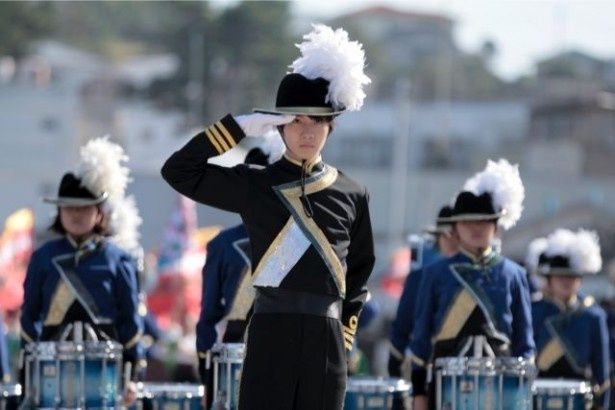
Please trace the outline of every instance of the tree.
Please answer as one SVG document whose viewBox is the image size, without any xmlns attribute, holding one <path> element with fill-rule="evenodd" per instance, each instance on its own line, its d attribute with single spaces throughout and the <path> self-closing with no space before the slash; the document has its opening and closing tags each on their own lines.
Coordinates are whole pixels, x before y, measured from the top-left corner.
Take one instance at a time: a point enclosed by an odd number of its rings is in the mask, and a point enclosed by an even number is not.
<svg viewBox="0 0 615 410">
<path fill-rule="evenodd" d="M 26 53 L 31 42 L 39 38 L 49 32 L 51 28 L 53 19 L 50 3 L 42 2 L 25 2 L 10 1 L 6 2 L 0 2 L 0 56 L 5 55 L 9 55 L 15 57 L 20 57 Z"/>
</svg>

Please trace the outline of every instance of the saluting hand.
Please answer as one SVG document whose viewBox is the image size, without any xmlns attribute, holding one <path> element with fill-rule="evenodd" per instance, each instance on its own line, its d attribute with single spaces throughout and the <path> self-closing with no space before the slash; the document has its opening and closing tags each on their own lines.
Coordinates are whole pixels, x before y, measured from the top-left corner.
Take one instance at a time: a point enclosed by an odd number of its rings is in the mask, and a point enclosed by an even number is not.
<svg viewBox="0 0 615 410">
<path fill-rule="evenodd" d="M 247 136 L 259 137 L 264 135 L 271 131 L 275 130 L 275 127 L 289 123 L 294 120 L 295 116 L 291 115 L 278 115 L 270 114 L 254 113 L 252 114 L 242 115 L 234 117 L 235 120 Z"/>
</svg>

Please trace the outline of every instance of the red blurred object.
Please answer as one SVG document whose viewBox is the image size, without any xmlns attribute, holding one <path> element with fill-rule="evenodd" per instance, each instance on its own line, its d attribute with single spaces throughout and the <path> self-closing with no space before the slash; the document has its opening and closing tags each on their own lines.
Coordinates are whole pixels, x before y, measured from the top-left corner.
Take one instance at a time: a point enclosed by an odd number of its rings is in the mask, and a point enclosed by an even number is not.
<svg viewBox="0 0 615 410">
<path fill-rule="evenodd" d="M 28 263 L 33 250 L 34 234 L 34 216 L 32 210 L 25 208 L 17 211 L 12 214 L 6 219 L 4 230 L 0 239 L 0 308 L 3 312 L 18 310 L 23 302 L 23 281 L 24 281 Z"/>
<path fill-rule="evenodd" d="M 380 282 L 380 286 L 383 292 L 392 298 L 399 299 L 402 293 L 405 280 L 410 270 L 411 262 L 411 252 L 409 248 L 405 247 L 395 250 L 391 255 L 387 269 L 383 274 Z"/>
</svg>

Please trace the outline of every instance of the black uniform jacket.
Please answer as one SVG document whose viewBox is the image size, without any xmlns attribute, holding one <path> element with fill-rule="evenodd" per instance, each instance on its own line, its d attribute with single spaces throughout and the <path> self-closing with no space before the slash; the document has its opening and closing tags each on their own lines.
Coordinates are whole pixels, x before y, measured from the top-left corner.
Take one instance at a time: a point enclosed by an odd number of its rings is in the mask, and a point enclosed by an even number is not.
<svg viewBox="0 0 615 410">
<path fill-rule="evenodd" d="M 208 159 L 221 154 L 235 146 L 245 135 L 231 115 L 227 116 L 198 134 L 167 160 L 162 169 L 162 176 L 174 189 L 198 202 L 240 214 L 250 236 L 254 285 L 258 287 L 276 287 L 297 291 L 337 296 L 343 299 L 342 318 L 346 346 L 349 350 L 358 324 L 357 319 L 367 294 L 366 283 L 374 265 L 373 241 L 366 189 L 356 183 L 336 169 L 318 160 L 311 164 L 302 164 L 285 157 L 263 169 L 242 164 L 229 168 L 207 163 Z"/>
</svg>

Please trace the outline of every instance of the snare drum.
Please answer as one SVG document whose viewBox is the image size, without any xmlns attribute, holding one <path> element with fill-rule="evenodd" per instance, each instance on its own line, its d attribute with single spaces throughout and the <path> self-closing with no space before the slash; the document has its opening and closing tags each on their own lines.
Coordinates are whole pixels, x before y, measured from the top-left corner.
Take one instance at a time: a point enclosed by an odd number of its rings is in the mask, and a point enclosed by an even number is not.
<svg viewBox="0 0 615 410">
<path fill-rule="evenodd" d="M 535 372 L 533 364 L 523 358 L 477 358 L 455 357 L 436 359 L 436 409 L 464 410 L 468 409 L 525 410 L 531 407 L 531 385 Z"/>
<path fill-rule="evenodd" d="M 20 384 L 0 384 L 0 410 L 15 410 L 19 407 L 20 397 L 22 393 L 22 388 Z"/>
<path fill-rule="evenodd" d="M 138 396 L 139 398 L 138 409 L 149 410 L 201 410 L 203 404 L 201 404 L 204 394 L 204 389 L 203 385 L 185 384 L 147 383 L 139 384 L 139 391 Z"/>
<path fill-rule="evenodd" d="M 557 409 L 572 410 L 581 410 L 590 409 L 592 402 L 592 392 L 590 384 L 583 381 L 567 380 L 545 379 L 537 379 L 533 385 L 533 390 L 534 410 L 553 410 Z"/>
<path fill-rule="evenodd" d="M 100 408 L 107 408 L 116 407 L 120 400 L 121 386 L 122 348 L 118 343 L 110 341 L 97 341 L 73 342 L 64 341 L 60 342 L 46 342 L 32 343 L 26 346 L 26 351 L 25 400 L 28 405 L 41 408 L 73 408 L 77 407 Z"/>
<path fill-rule="evenodd" d="M 344 407 L 345 410 L 386 410 L 391 408 L 394 397 L 399 397 L 401 402 L 409 400 L 410 385 L 402 379 L 386 378 L 352 377 L 348 379 Z"/>
<path fill-rule="evenodd" d="M 238 402 L 240 380 L 243 361 L 245 354 L 245 344 L 241 343 L 222 343 L 215 345 L 212 349 L 214 368 L 214 385 L 213 408 L 219 408 L 215 406 L 222 406 L 222 408 L 232 410 L 237 408 Z"/>
</svg>

